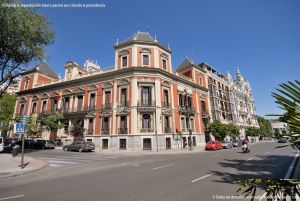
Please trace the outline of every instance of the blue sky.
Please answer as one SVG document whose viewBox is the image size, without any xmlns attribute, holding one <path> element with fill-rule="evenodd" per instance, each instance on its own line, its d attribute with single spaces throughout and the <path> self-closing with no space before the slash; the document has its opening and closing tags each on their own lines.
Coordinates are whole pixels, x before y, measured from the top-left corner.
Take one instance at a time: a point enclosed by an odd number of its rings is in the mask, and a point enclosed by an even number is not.
<svg viewBox="0 0 300 201">
<path fill-rule="evenodd" d="M 43 8 L 39 11 L 44 13 L 52 23 L 51 27 L 56 31 L 55 43 L 46 49 L 49 55 L 47 61 L 57 73 L 63 74 L 63 66 L 66 61 L 73 60 L 82 65 L 87 58 L 98 61 L 102 67 L 109 67 L 114 65 L 114 50 L 112 46 L 116 43 L 117 37 L 121 41 L 127 38 L 137 31 L 137 27 L 142 31 L 148 31 L 162 43 L 170 46 L 173 52 L 172 61 L 174 70 L 186 56 L 192 56 L 196 62 L 206 62 L 224 73 L 228 71 L 234 74 L 237 65 L 241 72 L 251 83 L 256 103 L 257 114 L 262 115 L 279 112 L 270 93 L 281 83 L 290 80 L 299 79 L 300 73 L 300 1 L 296 0 L 203 0 L 168 1 L 154 0 L 149 1 L 133 0 L 91 0 L 87 1 L 71 0 L 65 1 L 61 0 L 50 3 L 104 3 L 106 8 Z M 25 3 L 47 3 L 43 0 L 25 1 Z"/>
</svg>

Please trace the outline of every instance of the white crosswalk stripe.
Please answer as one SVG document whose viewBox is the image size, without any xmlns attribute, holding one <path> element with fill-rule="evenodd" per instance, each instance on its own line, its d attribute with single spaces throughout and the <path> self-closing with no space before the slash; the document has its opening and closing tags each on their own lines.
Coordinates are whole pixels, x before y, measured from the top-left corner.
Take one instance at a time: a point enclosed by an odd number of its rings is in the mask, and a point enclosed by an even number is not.
<svg viewBox="0 0 300 201">
<path fill-rule="evenodd" d="M 37 159 L 49 161 L 48 162 L 50 167 L 56 167 L 67 166 L 71 165 L 87 163 L 99 161 L 103 161 L 108 160 L 117 159 L 117 157 L 105 156 L 93 155 L 89 156 L 75 155 L 66 156 L 68 155 L 58 155 L 60 156 L 50 157 L 40 157 Z"/>
</svg>

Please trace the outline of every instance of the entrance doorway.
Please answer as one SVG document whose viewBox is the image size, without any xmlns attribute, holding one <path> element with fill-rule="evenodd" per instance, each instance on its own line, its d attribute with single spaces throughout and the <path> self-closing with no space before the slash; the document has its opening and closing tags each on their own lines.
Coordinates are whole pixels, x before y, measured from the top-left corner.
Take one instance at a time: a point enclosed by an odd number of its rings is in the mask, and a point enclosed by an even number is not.
<svg viewBox="0 0 300 201">
<path fill-rule="evenodd" d="M 169 138 L 166 138 L 166 149 L 171 149 L 171 138 L 167 137 Z"/>
</svg>

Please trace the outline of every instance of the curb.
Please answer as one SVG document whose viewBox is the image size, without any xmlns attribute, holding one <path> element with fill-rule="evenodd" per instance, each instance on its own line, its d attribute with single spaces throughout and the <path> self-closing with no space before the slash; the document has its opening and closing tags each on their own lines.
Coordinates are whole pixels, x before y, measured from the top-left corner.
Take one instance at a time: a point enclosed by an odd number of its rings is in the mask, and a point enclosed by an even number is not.
<svg viewBox="0 0 300 201">
<path fill-rule="evenodd" d="M 3 179 L 15 177 L 31 173 L 42 169 L 49 166 L 49 162 L 47 161 L 35 159 L 31 157 L 26 156 L 26 158 L 32 159 L 38 161 L 40 161 L 44 164 L 40 167 L 35 169 L 30 170 L 17 173 L 13 173 L 9 175 L 1 177 L 0 176 L 0 180 Z"/>
</svg>

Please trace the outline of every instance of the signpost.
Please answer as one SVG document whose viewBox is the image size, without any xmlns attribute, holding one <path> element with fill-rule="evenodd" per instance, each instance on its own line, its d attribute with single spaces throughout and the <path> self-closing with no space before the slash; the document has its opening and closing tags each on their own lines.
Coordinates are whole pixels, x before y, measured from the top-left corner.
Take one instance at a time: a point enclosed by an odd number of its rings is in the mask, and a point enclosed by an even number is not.
<svg viewBox="0 0 300 201">
<path fill-rule="evenodd" d="M 22 148 L 21 163 L 20 167 L 23 168 L 24 168 L 24 140 L 25 126 L 27 122 L 27 116 L 23 116 L 22 121 L 22 123 L 16 123 L 15 126 L 15 132 L 17 135 L 21 135 L 22 144 Z"/>
</svg>

